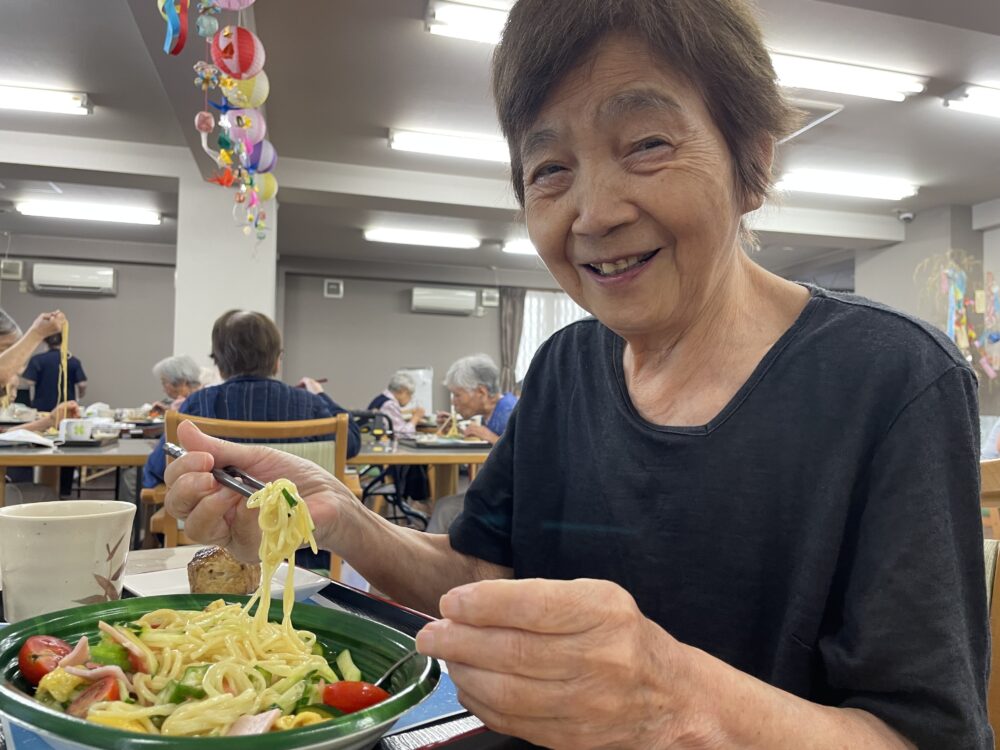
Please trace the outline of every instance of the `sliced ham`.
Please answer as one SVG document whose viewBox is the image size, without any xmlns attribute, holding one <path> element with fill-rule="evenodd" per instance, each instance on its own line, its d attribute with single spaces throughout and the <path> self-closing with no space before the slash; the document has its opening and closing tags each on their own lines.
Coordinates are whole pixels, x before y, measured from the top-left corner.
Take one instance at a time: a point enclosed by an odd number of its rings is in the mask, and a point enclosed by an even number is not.
<svg viewBox="0 0 1000 750">
<path fill-rule="evenodd" d="M 122 682 L 131 692 L 132 684 L 128 677 L 120 667 L 114 666 L 103 665 L 95 669 L 90 669 L 77 666 L 69 666 L 64 668 L 66 672 L 92 682 L 108 677 L 112 677 Z"/>
<path fill-rule="evenodd" d="M 90 659 L 89 644 L 87 636 L 82 636 L 70 653 L 65 656 L 59 661 L 58 666 L 63 667 L 77 666 L 85 664 Z"/>
<path fill-rule="evenodd" d="M 99 629 L 110 637 L 117 643 L 124 647 L 136 659 L 132 662 L 134 667 L 142 664 L 140 671 L 151 672 L 147 657 L 143 650 L 127 637 L 115 628 L 105 622 L 99 621 Z"/>
<path fill-rule="evenodd" d="M 272 710 L 255 715 L 243 716 L 236 720 L 231 726 L 227 733 L 227 736 L 249 735 L 255 735 L 267 733 L 282 714 L 281 710 L 277 709 Z"/>
</svg>

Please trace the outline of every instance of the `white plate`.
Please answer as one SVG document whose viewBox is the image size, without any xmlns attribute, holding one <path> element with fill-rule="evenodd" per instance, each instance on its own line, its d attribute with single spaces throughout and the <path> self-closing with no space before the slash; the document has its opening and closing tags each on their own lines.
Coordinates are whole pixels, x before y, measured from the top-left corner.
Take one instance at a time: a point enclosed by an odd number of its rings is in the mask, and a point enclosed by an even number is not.
<svg viewBox="0 0 1000 750">
<path fill-rule="evenodd" d="M 154 596 L 172 594 L 189 593 L 189 585 L 186 568 L 176 568 L 167 570 L 128 575 L 124 577 L 123 586 L 137 596 Z M 307 599 L 318 592 L 330 583 L 330 579 L 297 567 L 294 576 L 294 584 L 297 600 Z M 272 579 L 271 593 L 273 598 L 280 598 L 283 594 L 288 565 L 282 562 Z"/>
</svg>

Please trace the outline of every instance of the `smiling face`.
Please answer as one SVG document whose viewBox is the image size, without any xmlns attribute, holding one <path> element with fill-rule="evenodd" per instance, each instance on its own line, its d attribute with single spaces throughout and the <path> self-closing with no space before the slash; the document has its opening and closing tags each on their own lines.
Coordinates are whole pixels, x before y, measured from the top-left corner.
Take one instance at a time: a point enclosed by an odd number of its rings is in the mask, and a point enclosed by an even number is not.
<svg viewBox="0 0 1000 750">
<path fill-rule="evenodd" d="M 666 69 L 641 42 L 612 36 L 556 88 L 522 142 L 525 182 L 525 213 L 530 237 L 550 272 L 573 299 L 621 336 L 640 335 L 688 325 L 704 308 L 713 291 L 737 261 L 740 216 L 758 205 L 760 200 L 742 202 L 735 197 L 732 162 L 728 148 L 700 96 L 686 80 Z"/>
</svg>

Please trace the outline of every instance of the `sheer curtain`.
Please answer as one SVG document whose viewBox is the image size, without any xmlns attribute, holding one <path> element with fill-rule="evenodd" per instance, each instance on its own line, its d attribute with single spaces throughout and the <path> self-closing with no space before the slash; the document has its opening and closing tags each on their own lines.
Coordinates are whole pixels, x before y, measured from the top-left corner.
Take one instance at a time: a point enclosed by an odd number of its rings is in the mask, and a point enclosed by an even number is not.
<svg viewBox="0 0 1000 750">
<path fill-rule="evenodd" d="M 562 292 L 527 291 L 525 296 L 523 326 L 515 370 L 516 381 L 522 380 L 536 351 L 547 338 L 560 329 L 573 322 L 587 316 L 587 312 L 577 305 L 569 296 Z"/>
</svg>

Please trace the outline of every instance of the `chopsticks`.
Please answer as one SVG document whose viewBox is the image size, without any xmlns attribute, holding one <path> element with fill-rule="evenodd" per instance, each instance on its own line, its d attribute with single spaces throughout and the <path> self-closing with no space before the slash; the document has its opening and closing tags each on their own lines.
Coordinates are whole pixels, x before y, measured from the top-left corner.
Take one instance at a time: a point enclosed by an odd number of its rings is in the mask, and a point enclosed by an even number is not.
<svg viewBox="0 0 1000 750">
<path fill-rule="evenodd" d="M 248 498 L 257 491 L 265 487 L 265 483 L 233 466 L 229 466 L 222 468 L 216 468 L 211 472 L 218 482 Z M 179 458 L 186 454 L 186 450 L 181 447 L 166 441 L 163 448 L 166 454 L 174 458 Z"/>
</svg>

